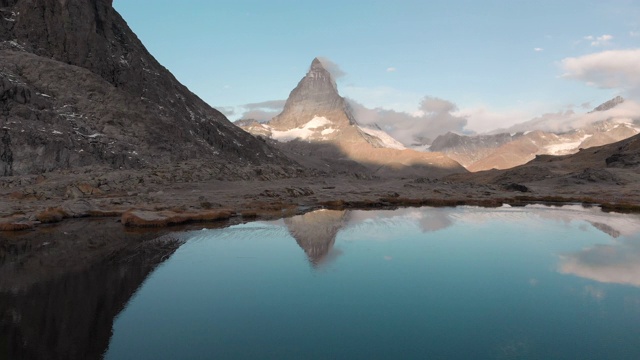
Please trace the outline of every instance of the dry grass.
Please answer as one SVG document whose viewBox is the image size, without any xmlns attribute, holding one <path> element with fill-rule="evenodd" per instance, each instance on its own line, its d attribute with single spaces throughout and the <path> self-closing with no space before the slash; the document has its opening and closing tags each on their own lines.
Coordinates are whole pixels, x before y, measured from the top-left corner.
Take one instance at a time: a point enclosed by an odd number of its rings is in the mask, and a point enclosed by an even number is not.
<svg viewBox="0 0 640 360">
<path fill-rule="evenodd" d="M 368 209 L 398 207 L 419 207 L 423 206 L 438 207 L 452 207 L 465 205 L 487 207 L 498 207 L 503 205 L 502 201 L 494 199 L 457 199 L 425 198 L 388 197 L 387 197 L 384 197 L 377 200 L 362 200 L 346 202 L 342 200 L 328 201 L 320 204 L 330 209 L 341 210 L 346 208 L 353 209 Z"/>
<path fill-rule="evenodd" d="M 33 225 L 29 223 L 0 223 L 0 231 L 18 231 L 27 230 L 33 228 Z"/>
<path fill-rule="evenodd" d="M 123 210 L 91 210 L 87 213 L 89 217 L 116 217 L 121 216 L 123 215 L 125 211 Z"/>
<path fill-rule="evenodd" d="M 243 210 L 245 211 L 241 211 L 240 214 L 244 219 L 251 219 L 256 218 L 258 217 L 258 213 L 256 211 L 250 210 Z"/>
<path fill-rule="evenodd" d="M 605 203 L 601 204 L 601 209 L 606 212 L 610 212 L 631 213 L 636 213 L 640 212 L 640 205 L 623 202 L 621 203 Z"/>
</svg>

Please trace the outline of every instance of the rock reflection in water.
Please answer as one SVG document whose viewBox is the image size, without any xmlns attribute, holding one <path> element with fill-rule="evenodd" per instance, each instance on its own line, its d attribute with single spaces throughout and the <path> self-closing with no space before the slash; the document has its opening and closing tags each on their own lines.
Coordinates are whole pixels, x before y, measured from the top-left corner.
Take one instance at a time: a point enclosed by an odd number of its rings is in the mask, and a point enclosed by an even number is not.
<svg viewBox="0 0 640 360">
<path fill-rule="evenodd" d="M 148 241 L 158 234 L 125 234 L 119 224 L 101 223 L 98 234 L 88 221 L 61 225 L 52 233 L 23 234 L 14 238 L 0 240 L 0 358 L 15 359 L 99 359 L 107 348 L 110 338 L 114 319 L 151 272 L 178 248 L 180 241 L 167 238 Z"/>
<path fill-rule="evenodd" d="M 317 266 L 328 259 L 333 247 L 338 233 L 348 221 L 348 215 L 347 211 L 326 210 L 319 210 L 285 219 L 284 220 L 289 232 L 299 245 L 305 252 L 310 262 L 313 266 Z"/>
</svg>

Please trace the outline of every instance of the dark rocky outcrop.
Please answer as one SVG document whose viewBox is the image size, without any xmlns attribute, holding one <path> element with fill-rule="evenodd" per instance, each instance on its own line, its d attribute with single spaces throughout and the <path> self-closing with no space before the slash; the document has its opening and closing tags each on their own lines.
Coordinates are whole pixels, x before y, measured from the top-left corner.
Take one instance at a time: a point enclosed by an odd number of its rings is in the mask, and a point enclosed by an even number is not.
<svg viewBox="0 0 640 360">
<path fill-rule="evenodd" d="M 616 96 L 616 97 L 603 103 L 596 107 L 590 112 L 594 112 L 603 111 L 609 110 L 624 102 L 625 100 L 624 98 L 620 96 Z"/>
<path fill-rule="evenodd" d="M 13 155 L 11 147 L 11 138 L 8 129 L 2 129 L 0 135 L 1 133 L 0 144 L 0 176 L 9 176 L 13 175 Z"/>
<path fill-rule="evenodd" d="M 239 167 L 265 163 L 286 166 L 296 166 L 268 145 L 246 134 L 177 81 L 173 75 L 155 60 L 113 7 L 110 0 L 3 0 L 0 4 L 0 106 L 0 125 L 12 142 L 3 142 L 3 154 L 12 154 L 12 172 L 4 156 L 0 175 L 15 175 L 39 173 L 60 169 L 99 165 L 106 165 L 112 168 L 139 168 L 157 164 L 195 159 L 229 162 Z"/>
</svg>

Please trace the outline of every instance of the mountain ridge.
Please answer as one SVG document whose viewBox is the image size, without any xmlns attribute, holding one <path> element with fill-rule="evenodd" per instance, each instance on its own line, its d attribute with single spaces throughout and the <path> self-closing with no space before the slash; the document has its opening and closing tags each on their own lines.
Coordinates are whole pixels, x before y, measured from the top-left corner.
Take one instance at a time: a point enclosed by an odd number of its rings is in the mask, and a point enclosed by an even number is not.
<svg viewBox="0 0 640 360">
<path fill-rule="evenodd" d="M 225 162 L 239 166 L 266 164 L 282 166 L 298 166 L 275 149 L 241 131 L 223 115 L 192 93 L 151 55 L 108 0 L 1 0 L 0 7 L 3 14 L 0 18 L 0 95 L 2 107 L 0 162 L 1 176 L 32 174 L 90 166 L 106 166 L 116 169 L 140 168 L 196 159 Z"/>
<path fill-rule="evenodd" d="M 462 164 L 470 171 L 480 171 L 492 169 L 508 169 L 525 163 L 535 158 L 536 155 L 565 155 L 578 152 L 582 148 L 588 148 L 607 144 L 622 140 L 634 135 L 640 131 L 640 124 L 629 120 L 612 118 L 595 122 L 570 131 L 556 132 L 533 130 L 523 132 L 468 136 L 464 135 L 450 134 L 441 135 L 434 140 L 430 149 L 443 152 Z M 623 103 L 624 99 L 618 96 L 596 107 L 590 113 L 608 111 Z"/>
</svg>

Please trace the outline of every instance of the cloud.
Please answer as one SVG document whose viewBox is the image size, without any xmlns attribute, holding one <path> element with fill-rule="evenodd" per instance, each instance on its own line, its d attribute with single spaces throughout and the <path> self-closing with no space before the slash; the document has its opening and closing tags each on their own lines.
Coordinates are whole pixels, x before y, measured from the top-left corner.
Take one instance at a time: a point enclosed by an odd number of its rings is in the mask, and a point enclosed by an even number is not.
<svg viewBox="0 0 640 360">
<path fill-rule="evenodd" d="M 394 67 L 388 67 L 386 70 L 386 72 L 395 72 L 398 70 Z"/>
<path fill-rule="evenodd" d="M 259 122 L 265 122 L 270 120 L 274 117 L 278 115 L 281 111 L 275 111 L 255 110 L 251 110 L 243 112 L 239 119 L 251 119 L 256 120 Z"/>
<path fill-rule="evenodd" d="M 564 58 L 561 62 L 561 66 L 565 72 L 562 76 L 563 78 L 576 80 L 585 82 L 589 85 L 605 89 L 618 89 L 627 91 L 637 94 L 640 87 L 640 49 L 629 49 L 627 50 L 615 50 L 605 51 L 577 57 Z"/>
<path fill-rule="evenodd" d="M 282 110 L 286 102 L 286 100 L 268 100 L 270 101 L 266 101 L 257 103 L 251 103 L 243 105 L 241 106 L 249 110 L 263 109 Z"/>
<path fill-rule="evenodd" d="M 232 117 L 234 114 L 235 116 L 235 109 L 234 107 L 226 106 L 219 106 L 215 108 L 227 117 Z"/>
<path fill-rule="evenodd" d="M 497 110 L 491 109 L 484 105 L 463 109 L 453 113 L 457 116 L 462 117 L 467 119 L 467 123 L 466 130 L 474 132 L 483 133 L 498 129 L 504 129 L 515 124 L 530 120 L 535 112 L 521 108 L 515 109 L 507 109 Z"/>
<path fill-rule="evenodd" d="M 377 126 L 405 145 L 430 143 L 436 137 L 450 131 L 462 133 L 467 122 L 465 118 L 451 114 L 458 109 L 455 104 L 446 100 L 432 97 L 424 97 L 420 103 L 420 110 L 415 114 L 379 108 L 370 109 L 351 99 L 348 99 L 350 103 L 357 121 L 362 125 Z"/>
<path fill-rule="evenodd" d="M 318 59 L 322 64 L 325 69 L 333 76 L 334 80 L 337 80 L 346 76 L 346 72 L 343 71 L 338 64 L 326 57 L 318 57 Z"/>
<path fill-rule="evenodd" d="M 582 39 L 589 41 L 591 46 L 605 46 L 609 45 L 611 40 L 614 38 L 613 36 L 608 34 L 603 34 L 605 35 L 597 36 L 591 36 L 593 35 L 586 36 Z"/>
<path fill-rule="evenodd" d="M 630 31 L 629 34 L 629 36 L 634 37 L 640 37 L 640 31 Z"/>
<path fill-rule="evenodd" d="M 240 114 L 238 119 L 253 119 L 262 122 L 268 121 L 270 120 L 281 112 L 287 100 L 270 100 L 262 102 L 255 103 L 251 103 L 238 106 L 235 113 Z"/>
<path fill-rule="evenodd" d="M 572 110 L 565 110 L 553 113 L 547 113 L 532 119 L 512 126 L 504 130 L 507 132 L 515 132 L 535 130 L 539 130 L 557 132 L 562 132 L 587 126 L 596 122 L 613 119 L 622 122 L 629 122 L 640 118 L 640 103 L 628 99 L 609 110 L 584 113 L 577 113 Z"/>
<path fill-rule="evenodd" d="M 423 99 L 424 94 L 399 90 L 392 87 L 385 86 L 365 87 L 361 87 L 350 84 L 339 90 L 344 97 L 356 100 L 358 103 L 370 108 L 377 108 L 394 109 L 397 111 L 411 113 L 416 111 L 416 105 Z"/>
<path fill-rule="evenodd" d="M 539 47 L 537 47 L 533 49 L 535 52 L 540 52 L 544 51 L 544 49 Z"/>
</svg>

